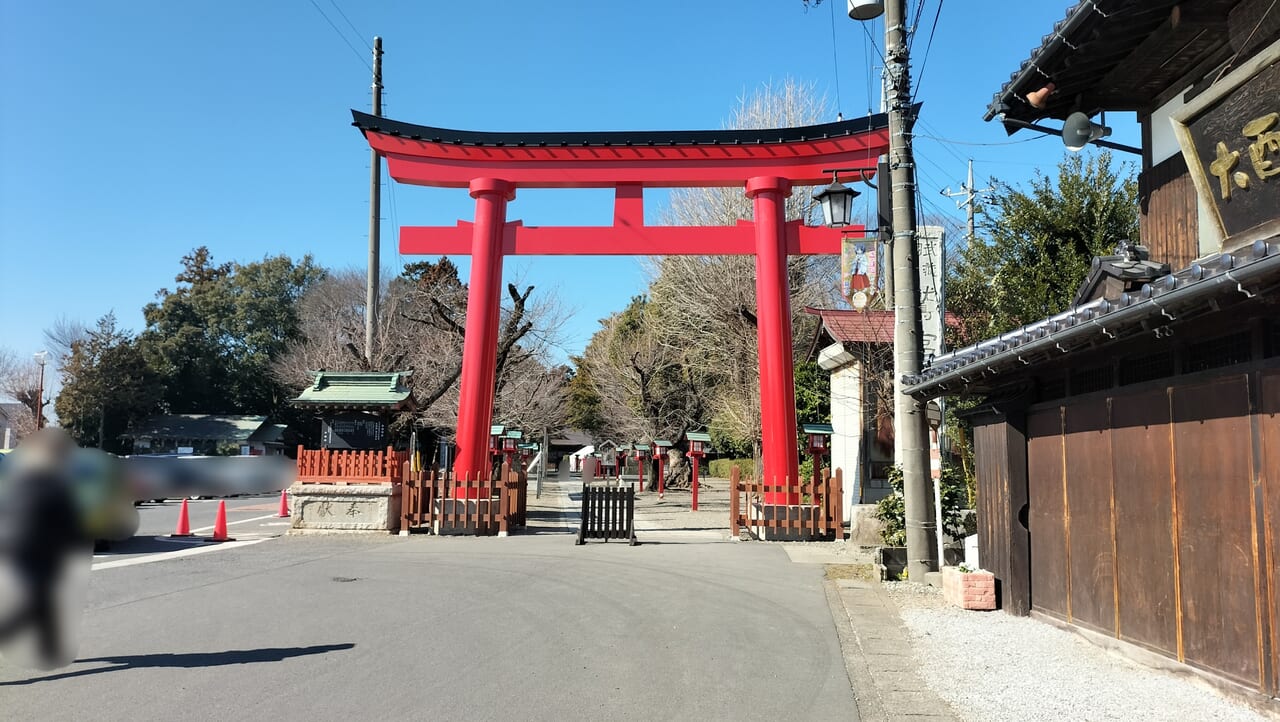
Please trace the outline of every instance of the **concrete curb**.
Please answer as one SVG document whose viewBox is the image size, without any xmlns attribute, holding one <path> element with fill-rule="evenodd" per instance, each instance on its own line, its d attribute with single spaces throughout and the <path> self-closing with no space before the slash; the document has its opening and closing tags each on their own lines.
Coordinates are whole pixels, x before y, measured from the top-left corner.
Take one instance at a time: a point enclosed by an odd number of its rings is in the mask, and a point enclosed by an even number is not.
<svg viewBox="0 0 1280 722">
<path fill-rule="evenodd" d="M 880 583 L 855 580 L 826 580 L 824 585 L 857 704 L 860 717 L 864 721 L 897 720 L 931 720 L 952 722 L 958 719 L 951 707 L 929 687 L 916 672 L 918 664 L 894 604 Z"/>
</svg>

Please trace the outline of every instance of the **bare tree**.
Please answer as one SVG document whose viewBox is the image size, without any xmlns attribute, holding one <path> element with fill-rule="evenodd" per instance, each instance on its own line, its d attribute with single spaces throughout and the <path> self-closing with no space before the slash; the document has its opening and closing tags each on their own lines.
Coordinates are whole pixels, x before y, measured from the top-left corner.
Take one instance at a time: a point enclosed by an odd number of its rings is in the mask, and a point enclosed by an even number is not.
<svg viewBox="0 0 1280 722">
<path fill-rule="evenodd" d="M 670 256 L 648 261 L 654 313 L 661 319 L 661 344 L 680 351 L 692 365 L 716 376 L 707 401 L 712 431 L 738 440 L 750 440 L 758 455 L 760 425 L 755 277 L 755 262 L 752 256 Z M 797 126 L 826 122 L 830 113 L 826 99 L 815 92 L 814 84 L 787 79 L 779 83 L 768 83 L 756 92 L 741 99 L 726 125 L 733 128 L 763 128 Z M 834 256 L 788 258 L 795 344 L 806 347 L 814 321 L 802 311 L 806 305 L 829 306 L 839 297 L 839 258 Z M 667 225 L 729 225 L 752 218 L 752 204 L 741 187 L 725 188 L 680 189 L 672 193 L 670 204 L 661 217 Z M 787 219 L 816 223 L 819 212 L 810 188 L 797 188 L 786 202 Z"/>
<path fill-rule="evenodd" d="M 366 362 L 364 350 L 364 271 L 355 270 L 336 271 L 314 286 L 302 300 L 300 313 L 305 340 L 293 345 L 274 367 L 277 377 L 294 388 L 302 388 L 315 370 L 412 370 L 411 384 L 418 409 L 394 420 L 393 427 L 428 427 L 449 438 L 455 429 L 467 306 L 467 292 L 451 262 L 443 258 L 439 262 L 410 264 L 401 275 L 391 278 L 383 287 L 375 355 Z M 528 428 L 559 427 L 563 413 L 559 397 L 567 375 L 548 364 L 549 350 L 556 343 L 563 318 L 553 293 L 534 298 L 532 285 L 521 290 L 511 282 L 501 310 L 494 417 Z"/>
<path fill-rule="evenodd" d="M 0 395 L 14 398 L 17 403 L 18 408 L 5 409 L 6 425 L 13 429 L 13 433 L 20 438 L 35 430 L 37 414 L 42 414 L 49 402 L 39 397 L 40 377 L 40 366 L 34 359 L 20 357 L 10 349 L 0 348 Z"/>
</svg>

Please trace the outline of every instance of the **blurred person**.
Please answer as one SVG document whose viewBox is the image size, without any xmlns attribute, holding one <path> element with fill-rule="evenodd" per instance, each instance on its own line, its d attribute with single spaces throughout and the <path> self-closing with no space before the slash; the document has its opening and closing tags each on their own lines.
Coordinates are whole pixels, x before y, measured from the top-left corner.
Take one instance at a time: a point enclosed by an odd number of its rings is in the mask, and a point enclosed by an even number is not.
<svg viewBox="0 0 1280 722">
<path fill-rule="evenodd" d="M 61 428 L 45 428 L 31 435 L 14 451 L 0 476 L 0 593 L 0 653 L 25 665 L 49 670 L 73 662 L 77 651 L 72 640 L 74 621 L 82 609 L 68 603 L 84 586 L 87 569 L 92 553 L 92 537 L 86 534 L 75 486 L 77 480 L 71 470 L 71 461 L 79 449 Z M 34 649 L 25 655 L 24 641 L 34 641 Z"/>
</svg>

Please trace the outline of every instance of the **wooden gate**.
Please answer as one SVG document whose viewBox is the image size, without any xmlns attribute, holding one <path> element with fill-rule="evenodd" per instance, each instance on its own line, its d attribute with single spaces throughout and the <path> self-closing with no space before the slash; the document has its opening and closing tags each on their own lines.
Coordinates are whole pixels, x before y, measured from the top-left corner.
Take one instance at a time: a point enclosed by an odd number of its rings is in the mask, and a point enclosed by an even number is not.
<svg viewBox="0 0 1280 722">
<path fill-rule="evenodd" d="M 504 463 L 497 479 L 452 479 L 448 473 L 435 470 L 412 472 L 405 464 L 401 515 L 401 532 L 423 530 L 437 534 L 472 535 L 504 535 L 526 526 L 527 490 L 527 473 L 522 469 L 513 470 Z"/>
<path fill-rule="evenodd" d="M 775 540 L 843 539 L 843 495 L 842 472 L 837 468 L 833 475 L 826 469 L 819 481 L 770 483 L 741 479 L 739 468 L 733 467 L 730 477 L 730 536 L 737 537 L 744 528 L 755 538 Z M 764 494 L 774 492 L 798 497 L 801 503 L 792 505 L 767 505 L 763 503 Z"/>
</svg>

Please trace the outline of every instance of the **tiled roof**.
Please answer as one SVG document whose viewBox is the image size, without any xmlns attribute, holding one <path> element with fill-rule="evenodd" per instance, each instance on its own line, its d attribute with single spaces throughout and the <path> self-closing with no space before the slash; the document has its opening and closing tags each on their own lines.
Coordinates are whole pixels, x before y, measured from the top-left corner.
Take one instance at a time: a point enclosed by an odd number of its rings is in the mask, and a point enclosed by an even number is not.
<svg viewBox="0 0 1280 722">
<path fill-rule="evenodd" d="M 1182 320 L 1213 308 L 1210 298 L 1232 296 L 1249 299 L 1275 289 L 1280 280 L 1280 237 L 1273 237 L 1233 253 L 1216 254 L 1114 299 L 1099 299 L 968 347 L 941 356 L 917 375 L 903 377 L 904 391 L 919 397 L 933 397 L 981 387 L 1000 386 L 1005 373 L 1012 377 L 1011 371 L 1076 350 L 1156 331 L 1176 320 Z"/>
<path fill-rule="evenodd" d="M 874 310 L 859 311 L 851 310 L 806 308 L 804 312 L 819 316 L 824 329 L 835 341 L 843 343 L 871 343 L 892 344 L 894 335 L 894 311 Z"/>
<path fill-rule="evenodd" d="M 860 311 L 845 309 L 818 309 L 808 307 L 804 309 L 806 313 L 819 316 L 824 329 L 836 341 L 842 343 L 869 343 L 892 344 L 894 339 L 894 328 L 895 312 L 887 310 L 870 310 Z M 958 321 L 954 314 L 946 313 L 946 322 L 948 326 L 956 326 Z"/>
<path fill-rule="evenodd" d="M 995 95 L 984 117 L 988 121 L 1002 114 L 1014 121 L 1032 121 L 1046 117 L 1062 119 L 1077 109 L 1091 116 L 1100 110 L 1132 110 L 1159 94 L 1228 42 L 1227 15 L 1241 0 L 1082 0 L 1074 4 Z M 1026 95 L 1052 82 L 1056 87 L 1041 109 L 1027 103 Z"/>
<path fill-rule="evenodd" d="M 132 429 L 121 435 L 126 438 L 136 438 L 187 440 L 207 440 L 243 442 L 248 441 L 263 425 L 268 417 L 253 415 L 229 415 L 181 414 L 177 415 L 162 415 L 149 417 Z"/>
<path fill-rule="evenodd" d="M 335 408 L 356 408 L 371 407 L 397 409 L 412 403 L 411 391 L 404 382 L 412 371 L 392 372 L 338 372 L 320 371 L 315 373 L 313 384 L 304 389 L 300 395 L 291 401 L 296 405 L 315 406 L 327 406 Z"/>
</svg>

